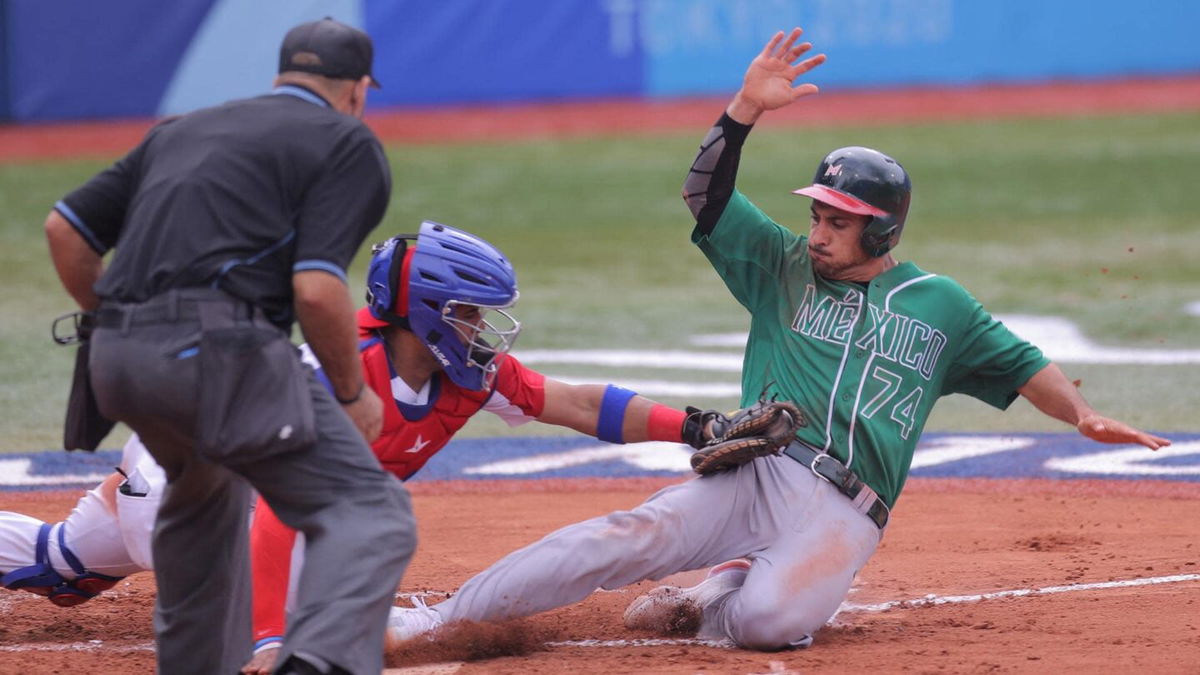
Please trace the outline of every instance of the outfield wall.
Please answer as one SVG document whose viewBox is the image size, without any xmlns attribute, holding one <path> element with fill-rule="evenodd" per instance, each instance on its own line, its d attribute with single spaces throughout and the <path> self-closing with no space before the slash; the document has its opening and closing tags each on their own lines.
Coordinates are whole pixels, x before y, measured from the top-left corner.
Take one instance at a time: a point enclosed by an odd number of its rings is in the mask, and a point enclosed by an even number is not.
<svg viewBox="0 0 1200 675">
<path fill-rule="evenodd" d="M 1200 21 L 1200 3 L 1184 0 L 1144 0 L 1137 9 L 1117 0 L 569 0 L 113 0 L 105 3 L 68 0 L 0 0 L 0 119 L 23 121 L 155 116 L 180 112 L 263 91 L 275 71 L 278 43 L 289 26 L 329 14 L 365 29 L 376 39 L 378 76 L 385 88 L 371 96 L 374 107 L 702 95 L 728 92 L 739 83 L 745 64 L 774 30 L 801 24 L 812 41 L 832 58 L 815 79 L 823 88 L 966 84 L 1200 74 L 1200 54 L 1192 34 Z"/>
</svg>

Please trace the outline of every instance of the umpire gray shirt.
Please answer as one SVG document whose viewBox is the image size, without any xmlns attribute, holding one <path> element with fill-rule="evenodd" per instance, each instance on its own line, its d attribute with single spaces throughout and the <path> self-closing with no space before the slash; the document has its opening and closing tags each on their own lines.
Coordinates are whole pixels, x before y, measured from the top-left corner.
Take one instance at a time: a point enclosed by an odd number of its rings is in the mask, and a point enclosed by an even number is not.
<svg viewBox="0 0 1200 675">
<path fill-rule="evenodd" d="M 301 86 L 285 85 L 264 96 L 230 102 L 164 121 L 153 128 L 130 153 L 54 205 L 100 255 L 117 248 L 95 291 L 102 299 L 138 303 L 173 288 L 216 287 L 262 308 L 274 323 L 287 330 L 293 321 L 292 273 L 317 268 L 344 278 L 346 269 L 365 237 L 381 221 L 390 196 L 390 173 L 383 150 L 374 134 L 359 119 L 336 111 L 317 94 Z"/>
</svg>

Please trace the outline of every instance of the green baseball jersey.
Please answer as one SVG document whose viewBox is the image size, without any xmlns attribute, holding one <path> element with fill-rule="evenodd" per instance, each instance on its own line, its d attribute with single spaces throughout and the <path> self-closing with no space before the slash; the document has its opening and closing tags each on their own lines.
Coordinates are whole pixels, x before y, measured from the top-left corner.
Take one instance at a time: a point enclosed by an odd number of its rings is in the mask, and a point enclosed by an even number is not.
<svg viewBox="0 0 1200 675">
<path fill-rule="evenodd" d="M 901 263 L 865 284 L 827 280 L 814 273 L 805 238 L 773 222 L 741 193 L 735 191 L 711 234 L 694 231 L 692 236 L 735 297 L 752 315 L 743 363 L 742 406 L 748 405 L 763 395 L 794 401 L 811 415 L 810 423 L 797 434 L 801 441 L 825 450 L 854 470 L 890 506 L 894 504 L 905 482 L 916 444 L 936 400 L 950 393 L 965 393 L 1003 410 L 1017 397 L 1016 390 L 1049 363 L 1039 349 L 1013 334 L 952 278 L 925 272 L 912 263 Z"/>
</svg>

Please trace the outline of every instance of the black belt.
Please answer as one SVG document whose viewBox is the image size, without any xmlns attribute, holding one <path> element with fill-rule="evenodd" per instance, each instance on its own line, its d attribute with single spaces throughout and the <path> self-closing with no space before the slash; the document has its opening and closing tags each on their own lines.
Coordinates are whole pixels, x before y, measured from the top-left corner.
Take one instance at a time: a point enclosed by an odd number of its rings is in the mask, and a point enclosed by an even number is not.
<svg viewBox="0 0 1200 675">
<path fill-rule="evenodd" d="M 889 520 L 889 509 L 872 488 L 863 482 L 855 473 L 829 454 L 798 441 L 793 441 L 782 452 L 809 468 L 813 473 L 829 482 L 840 492 L 852 500 L 857 510 L 867 516 L 882 530 Z"/>
<path fill-rule="evenodd" d="M 199 321 L 201 304 L 225 305 L 223 313 L 235 319 L 251 319 L 255 314 L 255 306 L 215 289 L 188 288 L 168 291 L 142 303 L 123 303 L 104 301 L 95 313 L 97 327 L 126 329 L 130 326 L 169 323 L 180 321 Z"/>
</svg>

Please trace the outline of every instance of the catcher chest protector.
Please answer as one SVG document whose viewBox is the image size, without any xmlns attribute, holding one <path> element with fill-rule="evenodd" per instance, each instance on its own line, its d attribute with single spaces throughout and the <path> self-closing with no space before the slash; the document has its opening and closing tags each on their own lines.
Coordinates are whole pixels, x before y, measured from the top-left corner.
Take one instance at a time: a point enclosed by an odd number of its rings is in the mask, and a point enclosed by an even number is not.
<svg viewBox="0 0 1200 675">
<path fill-rule="evenodd" d="M 828 154 L 819 165 L 811 186 L 795 190 L 793 194 L 803 195 L 846 211 L 870 217 L 861 237 L 862 246 L 870 256 L 879 257 L 891 250 L 899 240 L 909 207 L 911 192 L 911 182 L 904 168 L 892 158 L 873 149 L 855 146 L 837 149 Z"/>
</svg>

